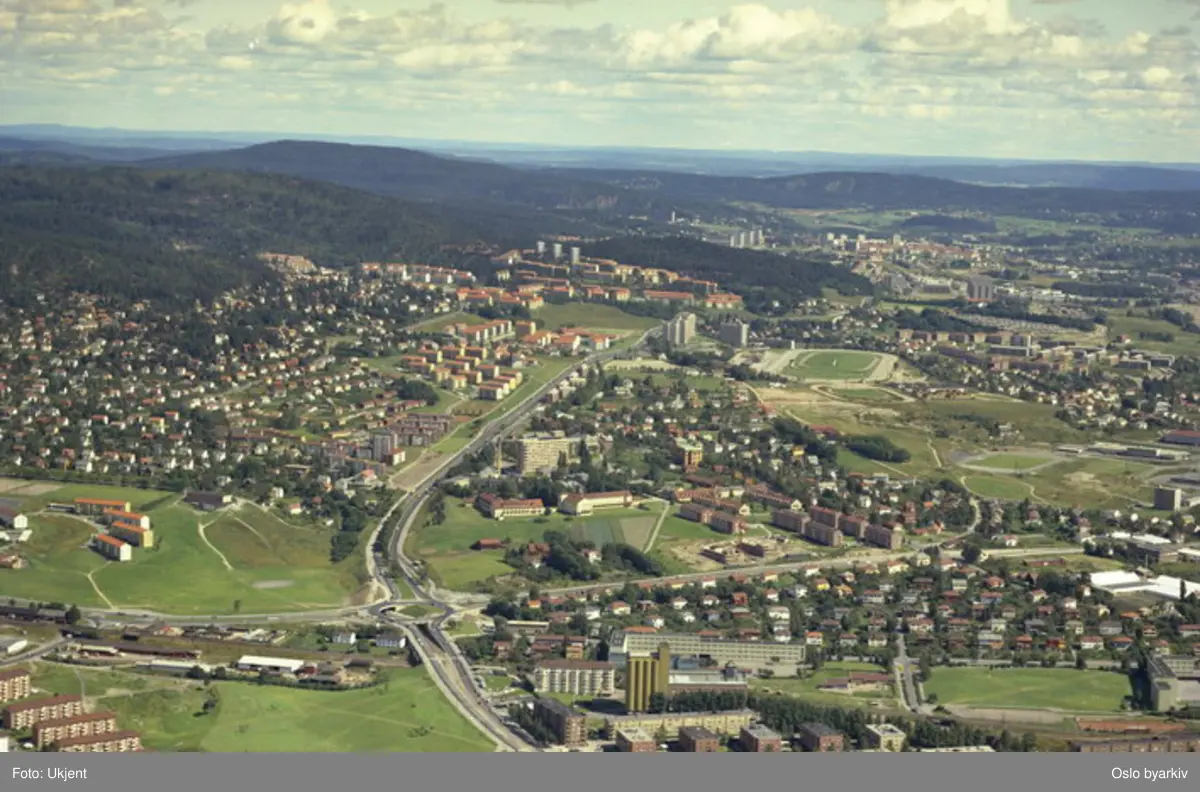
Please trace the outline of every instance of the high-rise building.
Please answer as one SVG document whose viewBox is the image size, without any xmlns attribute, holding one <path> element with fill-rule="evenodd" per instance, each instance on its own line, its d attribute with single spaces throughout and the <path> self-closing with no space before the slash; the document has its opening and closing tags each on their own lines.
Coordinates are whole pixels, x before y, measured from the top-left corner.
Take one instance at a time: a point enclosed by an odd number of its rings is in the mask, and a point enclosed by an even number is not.
<svg viewBox="0 0 1200 792">
<path fill-rule="evenodd" d="M 581 259 L 581 250 L 578 246 L 574 246 L 570 248 L 570 262 L 572 265 L 576 265 L 580 263 Z"/>
<path fill-rule="evenodd" d="M 655 653 L 649 655 L 631 656 L 627 659 L 626 678 L 626 709 L 630 712 L 644 712 L 649 711 L 652 697 L 656 694 L 669 695 L 670 648 L 668 644 L 662 642 Z"/>
<path fill-rule="evenodd" d="M 1157 487 L 1154 492 L 1154 508 L 1157 510 L 1170 511 L 1174 512 L 1180 510 L 1183 505 L 1183 494 L 1181 490 L 1177 488 Z"/>
<path fill-rule="evenodd" d="M 536 243 L 536 251 L 539 256 L 544 256 L 546 252 L 547 247 L 546 242 L 542 240 L 538 240 Z"/>
<path fill-rule="evenodd" d="M 683 346 L 691 342 L 697 331 L 697 317 L 690 313 L 680 313 L 665 324 L 665 332 L 667 343 L 673 346 Z"/>
<path fill-rule="evenodd" d="M 568 461 L 577 457 L 582 438 L 578 436 L 567 436 L 560 434 L 545 434 L 522 437 L 517 441 L 518 457 L 518 472 L 522 474 L 539 471 L 553 470 L 557 467 L 564 455 Z"/>
<path fill-rule="evenodd" d="M 377 461 L 383 460 L 390 456 L 396 449 L 396 436 L 391 432 L 383 431 L 372 434 L 372 458 Z"/>
<path fill-rule="evenodd" d="M 747 345 L 749 340 L 749 325 L 742 321 L 736 319 L 721 325 L 718 331 L 718 339 L 724 343 L 734 347 L 743 347 Z"/>
<path fill-rule="evenodd" d="M 560 243 L 552 243 L 552 253 L 553 257 L 556 261 L 561 259 L 563 255 L 563 245 Z"/>
<path fill-rule="evenodd" d="M 986 278 L 979 277 L 968 280 L 967 287 L 967 295 L 969 300 L 989 301 L 994 300 L 996 295 L 996 288 L 994 282 Z"/>
</svg>

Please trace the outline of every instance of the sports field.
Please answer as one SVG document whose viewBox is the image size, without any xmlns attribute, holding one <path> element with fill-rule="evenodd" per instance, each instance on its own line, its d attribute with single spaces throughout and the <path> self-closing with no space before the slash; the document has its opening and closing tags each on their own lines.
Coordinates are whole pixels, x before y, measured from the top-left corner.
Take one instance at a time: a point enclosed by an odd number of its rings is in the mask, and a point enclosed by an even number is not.
<svg viewBox="0 0 1200 792">
<path fill-rule="evenodd" d="M 340 606 L 360 586 L 366 570 L 360 553 L 337 564 L 329 563 L 330 531 L 320 526 L 294 524 L 254 506 L 237 507 L 206 515 L 178 503 L 178 494 L 113 488 L 68 486 L 38 497 L 42 501 L 70 501 L 80 496 L 127 499 L 150 516 L 156 539 L 153 549 L 135 548 L 131 562 L 108 562 L 87 546 L 97 527 L 83 518 L 64 514 L 34 513 L 29 520 L 33 535 L 23 549 L 30 567 L 18 570 L 0 570 L 0 594 L 93 607 L 144 609 L 177 614 L 265 613 Z"/>
<path fill-rule="evenodd" d="M 861 379 L 870 375 L 879 361 L 879 356 L 870 352 L 842 350 L 844 351 L 818 351 L 803 355 L 788 367 L 788 372 L 803 379 L 824 380 L 838 380 Z"/>
<path fill-rule="evenodd" d="M 1128 676 L 1108 671 L 1081 671 L 1070 669 L 1015 669 L 943 668 L 934 668 L 931 679 L 923 685 L 926 694 L 937 694 L 939 704 L 998 708 L 1057 709 L 1069 712 L 1110 712 L 1119 710 L 1124 697 L 1132 693 Z"/>
<path fill-rule="evenodd" d="M 438 752 L 491 751 L 491 744 L 457 713 L 421 668 L 388 670 L 385 682 L 376 687 L 350 691 L 317 691 L 235 682 L 216 682 L 207 688 L 183 681 L 154 682 L 154 689 L 129 690 L 144 678 L 126 674 L 128 684 L 112 681 L 112 688 L 103 693 L 93 708 L 115 711 L 120 728 L 141 731 L 145 746 L 156 751 L 247 752 Z M 202 711 L 209 687 L 216 692 L 217 706 L 207 714 Z"/>
</svg>

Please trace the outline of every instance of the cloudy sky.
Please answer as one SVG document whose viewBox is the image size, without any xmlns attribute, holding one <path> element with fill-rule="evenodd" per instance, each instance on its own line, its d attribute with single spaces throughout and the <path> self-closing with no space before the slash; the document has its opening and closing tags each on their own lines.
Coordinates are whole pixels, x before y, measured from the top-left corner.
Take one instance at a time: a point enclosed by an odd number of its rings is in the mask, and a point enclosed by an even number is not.
<svg viewBox="0 0 1200 792">
<path fill-rule="evenodd" d="M 653 146 L 1200 162 L 1200 0 L 648 0 L 291 0 L 0 0 L 0 123 L 55 123 L 154 130 L 257 131 L 589 145 Z"/>
</svg>

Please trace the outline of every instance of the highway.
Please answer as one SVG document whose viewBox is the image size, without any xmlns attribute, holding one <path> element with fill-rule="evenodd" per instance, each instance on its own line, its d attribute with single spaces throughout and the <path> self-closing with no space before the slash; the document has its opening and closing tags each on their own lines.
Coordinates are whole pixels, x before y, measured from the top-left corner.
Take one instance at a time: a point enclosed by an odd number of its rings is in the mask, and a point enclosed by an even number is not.
<svg viewBox="0 0 1200 792">
<path fill-rule="evenodd" d="M 435 586 L 423 580 L 414 563 L 404 554 L 404 544 L 425 502 L 448 472 L 462 460 L 512 432 L 536 407 L 547 392 L 574 374 L 584 365 L 593 365 L 625 354 L 627 350 L 611 350 L 589 356 L 540 387 L 499 418 L 486 426 L 460 450 L 448 456 L 406 495 L 400 499 L 379 522 L 370 538 L 372 548 L 389 518 L 399 509 L 387 556 L 419 600 L 442 610 L 442 614 L 425 624 L 432 639 L 426 639 L 419 625 L 406 631 L 438 686 L 461 713 L 495 741 L 501 750 L 518 751 L 539 750 L 522 738 L 495 713 L 476 685 L 469 664 L 455 643 L 446 635 L 444 625 L 455 613 L 453 605 L 438 597 Z M 397 624 L 402 623 L 389 612 L 399 603 L 396 586 L 384 563 L 372 553 L 371 569 L 374 577 L 392 596 L 371 606 L 366 611 L 371 615 Z M 643 334 L 630 349 L 636 349 L 659 330 L 653 329 Z"/>
</svg>

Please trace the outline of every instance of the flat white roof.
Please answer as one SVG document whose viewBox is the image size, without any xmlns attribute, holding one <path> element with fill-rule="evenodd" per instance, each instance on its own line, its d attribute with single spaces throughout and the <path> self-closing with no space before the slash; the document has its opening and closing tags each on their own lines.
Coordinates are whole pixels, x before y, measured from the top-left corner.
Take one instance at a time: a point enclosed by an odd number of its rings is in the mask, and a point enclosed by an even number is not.
<svg viewBox="0 0 1200 792">
<path fill-rule="evenodd" d="M 1130 541 L 1146 545 L 1168 545 L 1173 543 L 1170 540 L 1156 535 L 1148 534 L 1133 536 Z"/>
<path fill-rule="evenodd" d="M 1098 587 L 1103 588 L 1114 586 L 1126 586 L 1132 584 L 1140 583 L 1142 579 L 1136 574 L 1131 572 L 1120 570 L 1113 571 L 1095 572 L 1090 575 L 1090 579 L 1092 584 Z"/>
<path fill-rule="evenodd" d="M 246 655 L 241 657 L 238 661 L 238 666 L 257 666 L 277 668 L 284 668 L 294 672 L 305 666 L 305 661 L 288 658 L 269 657 L 263 656 Z"/>
</svg>

